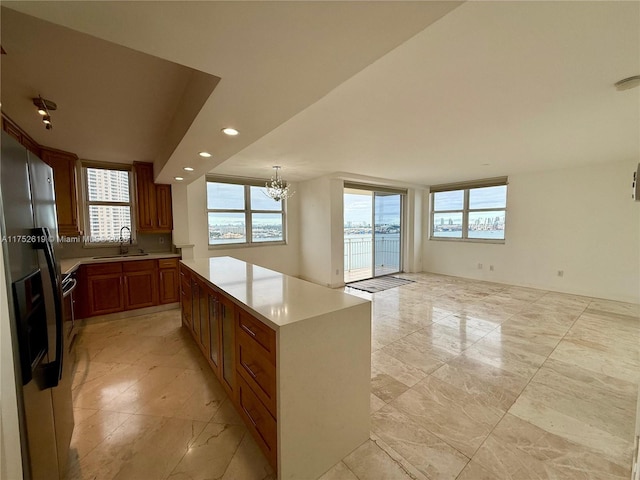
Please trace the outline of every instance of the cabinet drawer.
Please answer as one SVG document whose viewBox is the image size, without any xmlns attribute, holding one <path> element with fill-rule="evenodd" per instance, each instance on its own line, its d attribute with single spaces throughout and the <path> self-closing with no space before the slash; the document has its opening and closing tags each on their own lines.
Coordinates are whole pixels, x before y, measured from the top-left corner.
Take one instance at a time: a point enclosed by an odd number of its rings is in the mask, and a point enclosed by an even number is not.
<svg viewBox="0 0 640 480">
<path fill-rule="evenodd" d="M 238 330 L 244 332 L 260 346 L 268 356 L 274 365 L 275 363 L 275 351 L 276 349 L 275 332 L 260 321 L 256 319 L 245 311 L 241 310 L 238 317 Z"/>
<path fill-rule="evenodd" d="M 181 278 L 189 279 L 190 277 L 190 270 L 186 267 L 184 265 L 180 265 L 179 268 L 179 270 Z"/>
<path fill-rule="evenodd" d="M 269 358 L 267 352 L 243 330 L 239 330 L 237 337 L 237 350 L 236 354 L 237 368 L 238 372 L 250 386 L 254 392 L 268 409 L 273 416 L 277 418 L 276 411 L 276 375 L 275 366 Z"/>
<path fill-rule="evenodd" d="M 142 260 L 140 261 L 131 261 L 123 262 L 123 272 L 134 272 L 154 270 L 156 267 L 156 260 Z"/>
<path fill-rule="evenodd" d="M 87 276 L 106 275 L 104 274 L 122 273 L 122 262 L 113 262 L 111 263 L 96 264 L 90 265 L 86 265 L 86 272 Z"/>
<path fill-rule="evenodd" d="M 273 468 L 277 470 L 277 423 L 271 416 L 265 407 L 255 395 L 247 384 L 242 378 L 238 378 L 238 403 L 240 408 L 240 412 L 248 426 L 252 435 L 267 457 Z"/>
<path fill-rule="evenodd" d="M 178 265 L 178 258 L 169 258 L 165 259 L 160 259 L 158 260 L 158 264 L 159 268 L 176 268 Z"/>
</svg>

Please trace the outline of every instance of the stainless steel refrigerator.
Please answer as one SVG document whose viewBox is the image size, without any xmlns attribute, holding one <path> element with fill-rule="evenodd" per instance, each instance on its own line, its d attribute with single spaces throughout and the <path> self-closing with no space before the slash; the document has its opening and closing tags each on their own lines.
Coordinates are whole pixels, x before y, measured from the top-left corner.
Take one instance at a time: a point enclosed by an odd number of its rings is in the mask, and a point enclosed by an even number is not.
<svg viewBox="0 0 640 480">
<path fill-rule="evenodd" d="M 68 348 L 63 315 L 60 270 L 56 260 L 57 240 L 57 224 L 52 169 L 3 131 L 1 139 L 0 178 L 0 222 L 7 282 L 13 351 L 16 368 L 16 376 L 23 470 L 25 479 L 38 480 L 55 480 L 64 476 L 69 451 L 69 446 L 74 424 L 71 393 L 71 363 L 67 357 Z"/>
</svg>

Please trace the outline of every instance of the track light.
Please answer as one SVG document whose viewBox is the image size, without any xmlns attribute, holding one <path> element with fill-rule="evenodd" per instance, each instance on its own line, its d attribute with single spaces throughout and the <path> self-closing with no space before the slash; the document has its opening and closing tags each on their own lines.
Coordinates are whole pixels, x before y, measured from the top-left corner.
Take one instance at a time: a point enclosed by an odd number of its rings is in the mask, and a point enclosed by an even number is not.
<svg viewBox="0 0 640 480">
<path fill-rule="evenodd" d="M 51 120 L 50 111 L 53 111 L 57 109 L 57 105 L 55 102 L 42 98 L 40 95 L 36 98 L 32 99 L 34 104 L 37 108 L 38 114 L 42 116 L 42 121 L 45 126 L 46 130 L 51 130 L 53 127 Z"/>
</svg>

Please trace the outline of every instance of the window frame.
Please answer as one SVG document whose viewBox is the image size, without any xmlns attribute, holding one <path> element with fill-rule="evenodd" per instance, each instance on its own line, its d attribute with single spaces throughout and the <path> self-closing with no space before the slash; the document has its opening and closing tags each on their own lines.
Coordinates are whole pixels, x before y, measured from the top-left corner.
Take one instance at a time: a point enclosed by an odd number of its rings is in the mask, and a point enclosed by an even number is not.
<svg viewBox="0 0 640 480">
<path fill-rule="evenodd" d="M 507 222 L 508 186 L 508 181 L 506 177 L 495 179 L 482 180 L 465 183 L 458 183 L 446 185 L 440 185 L 432 187 L 434 191 L 429 192 L 430 204 L 429 240 L 438 241 L 468 242 L 473 243 L 505 244 L 507 235 Z M 468 234 L 469 230 L 469 217 L 471 213 L 478 212 L 504 212 L 504 239 L 469 238 Z M 505 195 L 505 206 L 497 208 L 470 208 L 469 199 L 471 190 L 498 186 L 503 186 L 507 187 Z M 435 214 L 440 214 L 442 213 L 462 213 L 462 236 L 459 238 L 434 236 L 434 222 Z M 463 204 L 462 209 L 446 210 L 435 210 L 435 193 L 443 193 L 448 191 L 463 191 Z"/>
<path fill-rule="evenodd" d="M 91 236 L 90 206 L 127 206 L 130 208 L 131 230 L 131 245 L 137 245 L 136 224 L 136 191 L 134 187 L 134 178 L 132 165 L 114 163 L 81 161 L 82 173 L 82 195 L 84 211 L 83 217 L 85 224 L 85 235 L 83 239 L 83 246 L 86 248 L 96 248 L 117 246 L 120 244 L 119 240 L 107 241 L 91 241 Z M 129 196 L 129 202 L 114 202 L 89 200 L 89 190 L 88 169 L 101 169 L 128 172 Z"/>
<path fill-rule="evenodd" d="M 207 230 L 207 237 L 208 249 L 213 250 L 233 248 L 248 248 L 270 246 L 278 246 L 287 245 L 287 201 L 282 199 L 281 206 L 281 210 L 255 210 L 251 209 L 251 187 L 259 187 L 264 188 L 268 180 L 234 178 L 230 178 L 211 176 L 207 176 L 205 182 L 205 206 Z M 208 218 L 209 213 L 244 213 L 245 219 L 245 241 L 241 242 L 217 244 L 210 244 L 208 228 L 209 227 Z M 208 190 L 206 186 L 210 182 L 236 185 L 240 185 L 244 187 L 244 209 L 212 209 L 208 208 Z M 252 215 L 256 213 L 259 214 L 280 214 L 282 219 L 282 240 L 272 241 L 252 241 L 253 230 Z"/>
</svg>

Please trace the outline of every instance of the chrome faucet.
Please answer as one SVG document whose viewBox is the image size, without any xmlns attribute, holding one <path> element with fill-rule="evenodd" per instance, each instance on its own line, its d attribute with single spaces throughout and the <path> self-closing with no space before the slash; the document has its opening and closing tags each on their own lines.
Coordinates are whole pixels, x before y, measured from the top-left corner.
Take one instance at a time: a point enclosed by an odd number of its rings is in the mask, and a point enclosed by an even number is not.
<svg viewBox="0 0 640 480">
<path fill-rule="evenodd" d="M 120 236 L 119 240 L 120 244 L 120 255 L 123 255 L 128 253 L 128 251 L 129 247 L 124 245 L 123 230 L 126 229 L 129 233 L 129 245 L 132 245 L 132 237 L 130 228 L 127 226 L 123 226 L 120 230 Z"/>
</svg>

